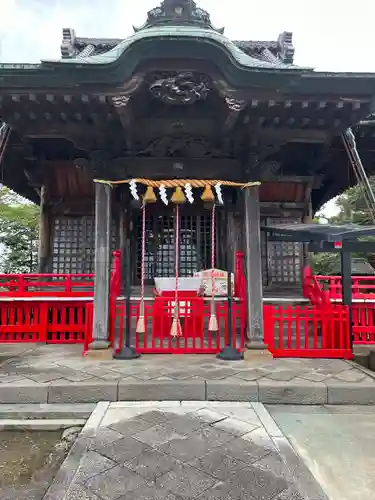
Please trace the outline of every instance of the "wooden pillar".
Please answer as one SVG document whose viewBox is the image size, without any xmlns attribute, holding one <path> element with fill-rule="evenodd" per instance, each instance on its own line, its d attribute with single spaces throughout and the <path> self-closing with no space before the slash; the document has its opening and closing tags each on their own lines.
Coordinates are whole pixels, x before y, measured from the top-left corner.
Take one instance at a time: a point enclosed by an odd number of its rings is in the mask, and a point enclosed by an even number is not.
<svg viewBox="0 0 375 500">
<path fill-rule="evenodd" d="M 47 273 L 49 264 L 51 242 L 50 244 L 50 219 L 48 214 L 46 210 L 46 187 L 42 185 L 40 192 L 40 205 L 39 228 L 39 236 L 38 259 L 38 273 Z"/>
<path fill-rule="evenodd" d="M 248 320 L 249 344 L 249 349 L 265 349 L 263 330 L 263 301 L 262 278 L 261 251 L 260 224 L 260 213 L 259 190 L 258 186 L 244 189 L 245 205 L 245 242 L 246 264 L 247 298 Z"/>
<path fill-rule="evenodd" d="M 108 337 L 109 321 L 109 304 L 111 257 L 110 258 L 111 236 L 111 193 L 112 189 L 110 185 L 99 183 L 95 183 L 95 278 L 94 303 L 93 341 L 88 347 L 94 350 L 105 349 L 109 347 Z"/>
</svg>

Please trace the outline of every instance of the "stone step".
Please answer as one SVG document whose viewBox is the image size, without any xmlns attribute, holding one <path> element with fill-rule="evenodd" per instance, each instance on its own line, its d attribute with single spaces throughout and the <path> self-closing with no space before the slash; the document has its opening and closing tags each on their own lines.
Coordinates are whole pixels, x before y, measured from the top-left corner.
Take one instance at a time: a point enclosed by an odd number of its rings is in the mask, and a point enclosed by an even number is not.
<svg viewBox="0 0 375 500">
<path fill-rule="evenodd" d="M 87 403 L 83 404 L 0 404 L 0 420 L 8 420 L 12 419 L 23 420 L 54 420 L 58 419 L 81 420 L 85 420 L 89 418 L 95 407 L 95 404 Z"/>
</svg>

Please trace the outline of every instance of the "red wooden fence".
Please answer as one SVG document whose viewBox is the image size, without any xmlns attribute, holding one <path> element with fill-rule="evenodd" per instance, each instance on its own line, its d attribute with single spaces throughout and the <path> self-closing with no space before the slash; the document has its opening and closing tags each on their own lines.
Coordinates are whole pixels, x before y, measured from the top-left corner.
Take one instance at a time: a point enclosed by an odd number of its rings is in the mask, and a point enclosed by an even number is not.
<svg viewBox="0 0 375 500">
<path fill-rule="evenodd" d="M 309 267 L 304 268 L 303 281 L 303 291 L 305 297 L 313 300 L 319 300 L 320 294 L 324 291 L 328 294 L 329 298 L 336 301 L 342 300 L 342 280 L 341 276 L 336 276 L 314 275 Z M 352 298 L 358 300 L 375 300 L 375 276 L 352 276 Z"/>
<path fill-rule="evenodd" d="M 353 359 L 350 343 L 350 336 L 348 318 L 348 310 L 347 306 L 336 305 L 332 307 L 304 306 L 287 307 L 268 305 L 264 307 L 264 329 L 265 341 L 274 357 L 299 357 L 322 358 L 336 358 Z"/>
<path fill-rule="evenodd" d="M 24 301 L 0 302 L 0 343 L 29 342 L 60 343 L 83 343 L 88 327 L 87 302 L 83 301 L 79 302 L 73 301 L 66 302 L 45 300 L 41 301 L 26 302 Z"/>
<path fill-rule="evenodd" d="M 208 327 L 210 315 L 210 303 L 199 297 L 191 297 L 179 300 L 179 319 L 181 327 L 181 336 L 176 338 L 171 336 L 174 306 L 174 300 L 167 297 L 157 297 L 154 301 L 145 304 L 145 317 L 146 333 L 135 333 L 140 306 L 139 302 L 131 302 L 131 318 L 132 346 L 140 353 L 155 353 L 195 354 L 202 353 L 212 354 L 219 353 L 228 343 L 228 302 L 216 302 L 216 315 L 219 328 L 217 332 L 210 332 Z M 245 346 L 245 324 L 242 304 L 238 302 L 232 305 L 233 345 L 239 350 L 243 350 Z M 118 304 L 116 308 L 116 323 L 115 348 L 119 349 L 123 342 L 126 324 L 126 310 L 124 304 Z"/>
<path fill-rule="evenodd" d="M 34 297 L 92 297 L 94 294 L 94 274 L 0 274 L 0 297 Z"/>
<path fill-rule="evenodd" d="M 353 342 L 357 344 L 375 344 L 375 303 L 357 303 L 352 305 L 353 335 Z"/>
</svg>

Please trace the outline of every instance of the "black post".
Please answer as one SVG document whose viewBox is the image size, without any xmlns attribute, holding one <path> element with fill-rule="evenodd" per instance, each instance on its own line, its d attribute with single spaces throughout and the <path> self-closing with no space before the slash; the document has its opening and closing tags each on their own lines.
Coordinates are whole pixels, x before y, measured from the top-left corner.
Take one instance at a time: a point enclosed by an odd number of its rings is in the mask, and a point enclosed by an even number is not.
<svg viewBox="0 0 375 500">
<path fill-rule="evenodd" d="M 126 238 L 124 249 L 124 265 L 125 271 L 124 275 L 125 277 L 125 311 L 126 315 L 125 322 L 125 336 L 123 336 L 123 346 L 121 346 L 121 350 L 113 355 L 113 358 L 118 359 L 125 360 L 136 359 L 142 356 L 138 353 L 131 347 L 131 273 L 130 250 L 131 247 L 129 238 Z"/>
<path fill-rule="evenodd" d="M 236 335 L 233 335 L 233 322 L 232 309 L 233 305 L 232 286 L 233 258 L 234 251 L 233 242 L 233 234 L 231 224 L 229 223 L 228 210 L 225 213 L 225 219 L 227 238 L 227 255 L 226 264 L 228 276 L 227 287 L 227 297 L 228 311 L 227 315 L 228 333 L 228 345 L 216 356 L 220 359 L 231 361 L 242 360 L 244 354 L 236 349 Z"/>
<path fill-rule="evenodd" d="M 350 345 L 352 350 L 353 346 L 353 332 L 352 309 L 352 282 L 351 257 L 351 253 L 343 250 L 341 253 L 341 267 L 342 287 L 342 291 L 343 305 L 348 306 L 348 315 L 350 339 Z"/>
</svg>

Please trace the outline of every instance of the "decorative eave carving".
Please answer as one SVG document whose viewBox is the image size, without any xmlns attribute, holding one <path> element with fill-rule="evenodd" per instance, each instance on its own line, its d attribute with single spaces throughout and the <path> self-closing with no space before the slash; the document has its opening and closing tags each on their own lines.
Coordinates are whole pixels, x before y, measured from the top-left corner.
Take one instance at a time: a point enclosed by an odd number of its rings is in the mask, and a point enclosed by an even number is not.
<svg viewBox="0 0 375 500">
<path fill-rule="evenodd" d="M 167 104 L 180 105 L 191 105 L 201 100 L 205 100 L 210 89 L 204 81 L 200 80 L 192 73 L 186 72 L 167 78 L 159 79 L 152 83 L 149 88 L 154 97 L 162 101 Z"/>
<path fill-rule="evenodd" d="M 282 61 L 286 64 L 293 64 L 295 51 L 292 41 L 293 36 L 292 32 L 287 32 L 285 31 L 279 35 L 278 39 L 279 51 L 279 56 Z"/>
<path fill-rule="evenodd" d="M 76 37 L 75 32 L 73 29 L 68 28 L 64 28 L 63 31 L 63 39 L 61 45 L 61 52 L 62 58 L 71 58 L 77 55 L 77 50 L 75 46 Z"/>
<path fill-rule="evenodd" d="M 277 65 L 282 63 L 287 64 L 293 64 L 295 51 L 292 39 L 294 34 L 285 31 L 279 35 L 277 41 L 243 41 L 237 40 L 233 42 L 237 47 L 250 56 L 258 58 Z"/>
<path fill-rule="evenodd" d="M 147 15 L 147 20 L 143 26 L 139 27 L 133 27 L 135 32 L 155 26 L 176 25 L 187 25 L 198 26 L 216 31 L 223 35 L 224 31 L 224 28 L 216 29 L 211 22 L 209 13 L 196 5 L 195 1 L 191 0 L 164 0 L 159 7 L 156 7 L 149 11 Z"/>
</svg>

